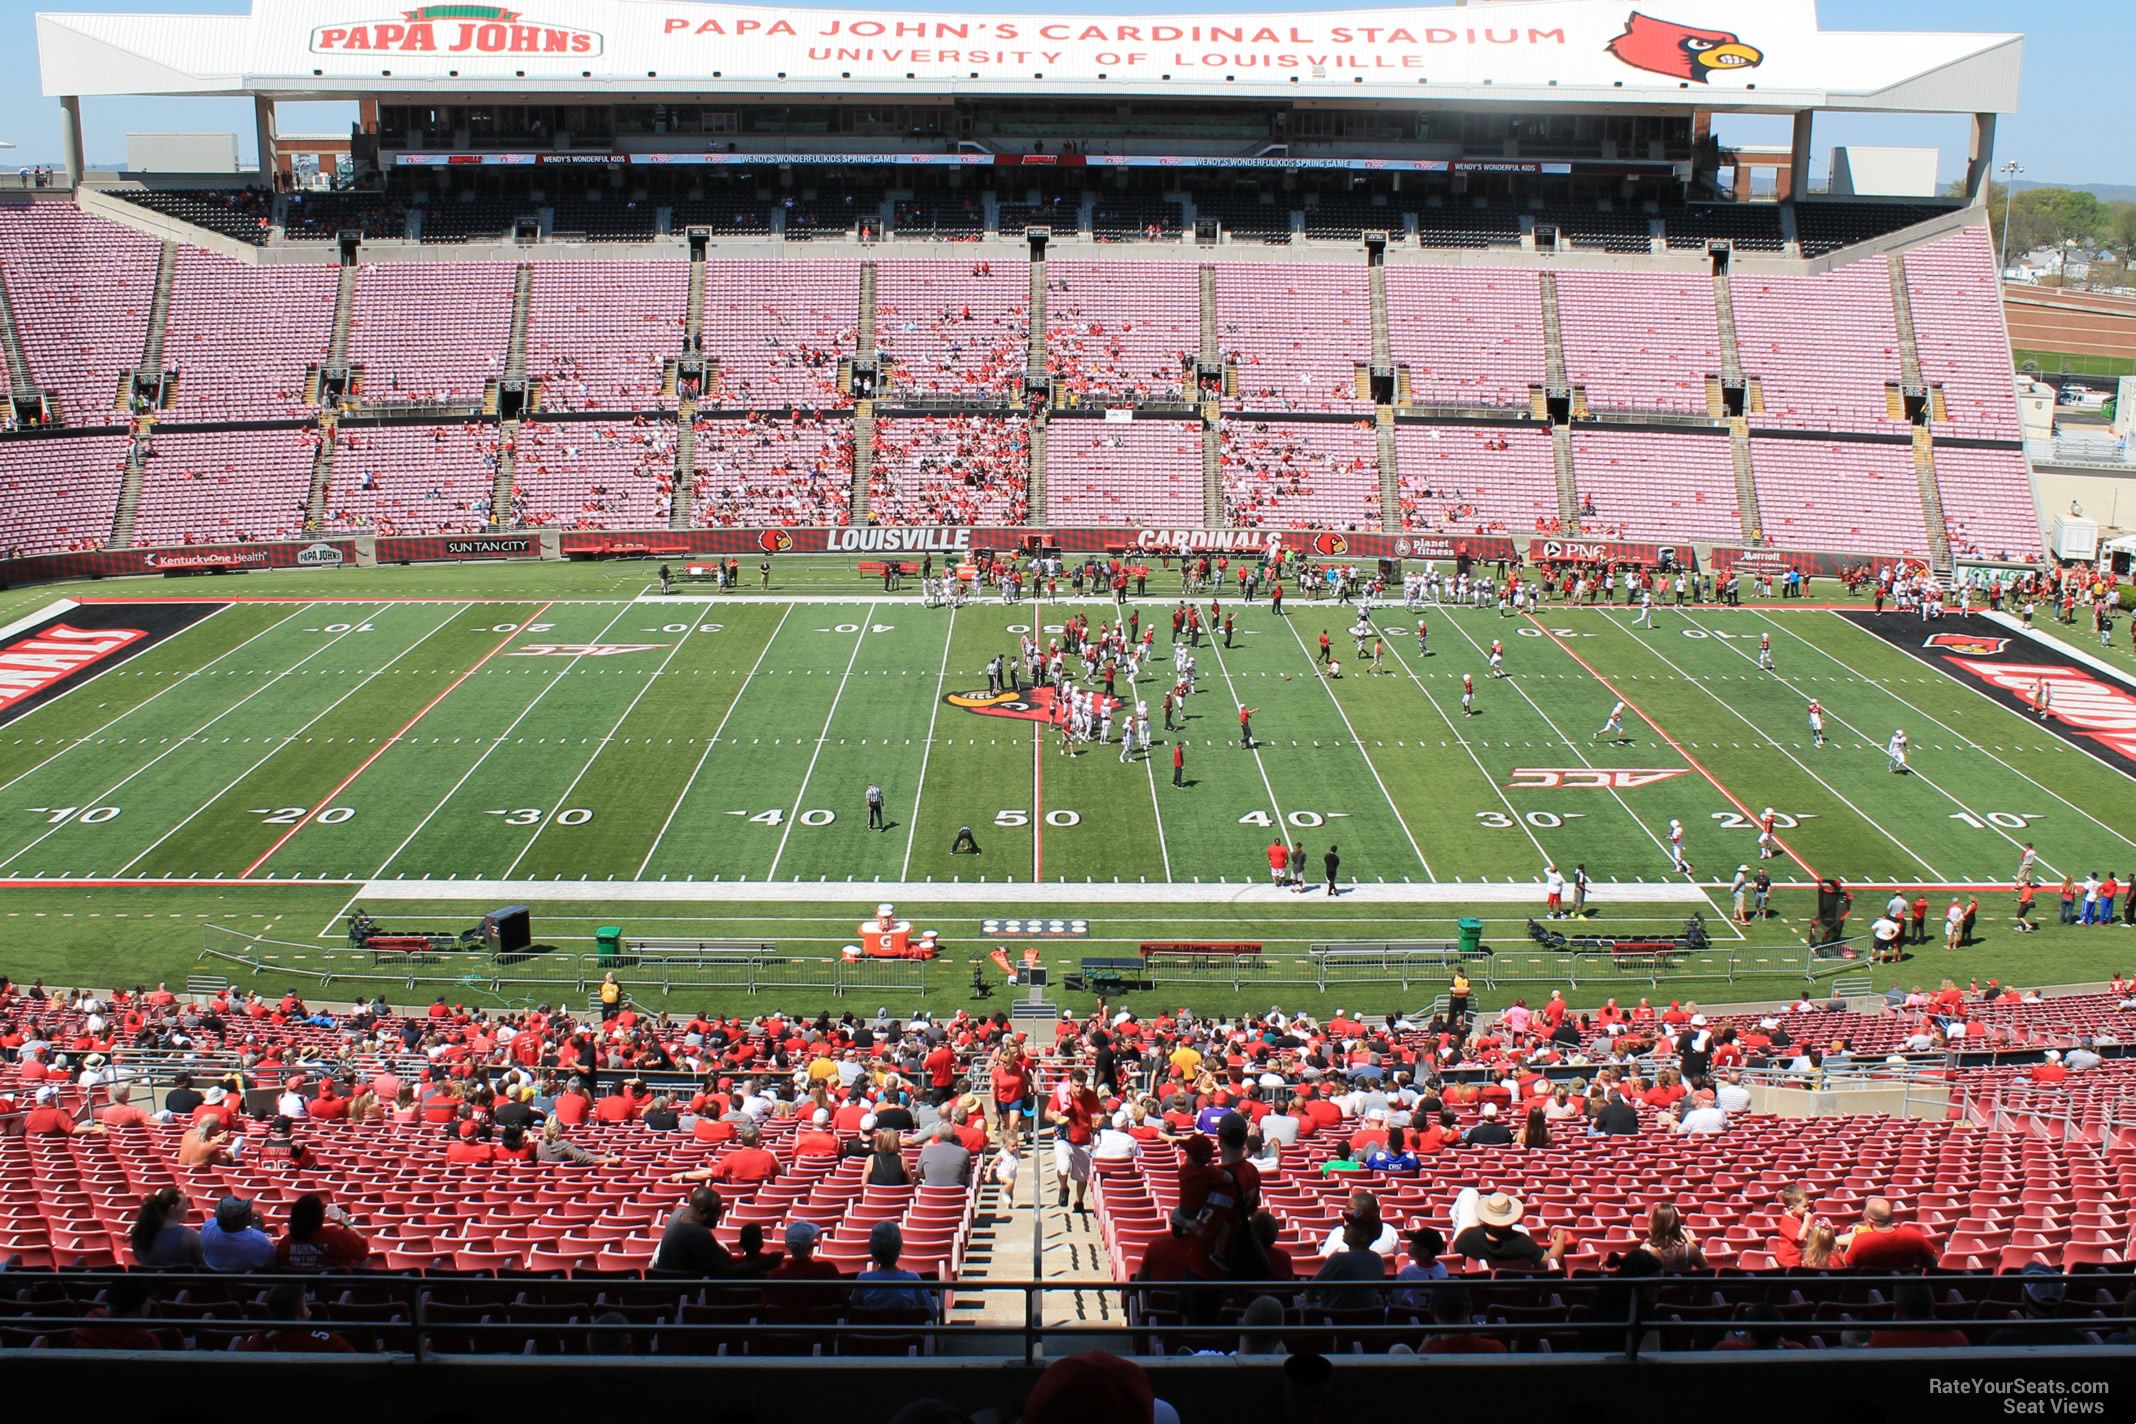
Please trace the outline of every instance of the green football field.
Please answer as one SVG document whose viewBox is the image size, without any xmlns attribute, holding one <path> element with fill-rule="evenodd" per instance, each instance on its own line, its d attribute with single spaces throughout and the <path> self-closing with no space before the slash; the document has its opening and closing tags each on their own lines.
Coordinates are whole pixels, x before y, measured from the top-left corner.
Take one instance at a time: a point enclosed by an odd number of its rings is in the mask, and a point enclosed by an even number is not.
<svg viewBox="0 0 2136 1424">
<path fill-rule="evenodd" d="M 585 939 L 600 921 L 648 934 L 765 934 L 833 950 L 878 899 L 925 907 L 963 949 L 986 917 L 1044 910 L 1199 939 L 1445 938 L 1463 913 L 1512 924 L 1539 910 L 1544 866 L 1585 864 L 1603 918 L 1657 932 L 1703 910 L 1720 940 L 1797 942 L 1815 877 L 1861 886 L 1994 887 L 1998 920 L 2023 842 L 2037 843 L 2042 880 L 2136 865 L 2136 785 L 2084 749 L 1820 606 L 1662 611 L 1648 630 L 1625 609 L 1553 608 L 1536 620 L 1431 606 L 1428 656 L 1400 606 L 1374 612 L 1382 669 L 1353 657 L 1348 606 L 1241 607 L 1232 645 L 1204 640 L 1181 731 L 1164 733 L 1158 704 L 1171 677 L 1168 595 L 1134 605 L 1159 626 L 1158 657 L 1131 695 L 1149 701 L 1158 745 L 1123 762 L 1117 740 L 1062 756 L 1043 724 L 958 704 L 1025 630 L 1051 636 L 1070 613 L 1115 617 L 1107 602 L 924 609 L 915 593 L 856 593 L 849 568 L 793 562 L 771 594 L 656 593 L 642 567 L 433 569 L 94 586 L 7 594 L 0 616 L 33 619 L 56 599 L 206 599 L 186 628 L 0 725 L 0 879 L 10 921 L 87 913 L 88 896 L 150 914 L 163 896 L 193 921 L 262 916 L 288 941 L 331 943 L 350 903 L 391 923 L 455 918 L 508 901 L 572 907 L 537 926 L 543 938 Z M 1783 850 L 1768 863 L 1789 921 L 1740 932 L 1727 923 L 1725 884 L 1739 863 L 1757 864 L 1755 818 L 1771 807 Z M 1340 846 L 1340 897 L 1292 894 L 1267 885 L 1266 847 L 1279 834 L 1301 847 L 1316 881 L 1328 848 Z M 1883 744 L 1898 726 L 1911 735 L 1913 774 L 1890 774 Z M 1345 663 L 1339 682 L 1315 671 L 1323 628 Z M 1813 747 L 1804 710 L 1814 696 L 1827 712 L 1828 745 Z M 1670 822 L 1680 822 L 1693 876 L 1671 872 Z M 869 830 L 864 790 L 883 787 L 887 828 Z M 1627 702 L 1623 739 L 1594 737 L 1617 700 Z M 1507 678 L 1487 677 L 1486 648 L 1503 640 Z M 1255 746 L 1239 741 L 1239 705 L 1254 707 Z M 1777 671 L 1757 667 L 1759 635 L 1771 635 Z M 1476 679 L 1476 716 L 1461 711 L 1462 675 Z M 1185 749 L 1184 787 L 1171 784 L 1174 739 Z M 964 825 L 982 853 L 951 854 Z"/>
</svg>

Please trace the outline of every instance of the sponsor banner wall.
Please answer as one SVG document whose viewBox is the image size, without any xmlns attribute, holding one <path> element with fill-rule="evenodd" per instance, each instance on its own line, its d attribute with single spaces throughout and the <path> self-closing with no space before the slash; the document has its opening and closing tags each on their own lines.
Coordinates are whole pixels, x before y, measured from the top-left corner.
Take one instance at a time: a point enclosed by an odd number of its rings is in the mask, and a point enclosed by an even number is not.
<svg viewBox="0 0 2136 1424">
<path fill-rule="evenodd" d="M 1832 552 L 1715 546 L 1709 552 L 1710 567 L 1716 576 L 1725 576 L 1737 570 L 1753 575 L 1776 574 L 1792 569 L 1806 576 L 1838 578 L 1849 568 L 1866 566 L 1874 570 L 1900 561 L 1893 556 L 1837 553 Z"/>
<path fill-rule="evenodd" d="M 0 562 L 0 578 L 14 585 L 93 577 L 296 568 L 324 569 L 356 565 L 360 548 L 355 540 L 325 540 L 181 547 L 168 549 L 86 550 Z"/>
<path fill-rule="evenodd" d="M 2128 775 L 2136 777 L 2136 685 L 2081 660 L 2043 635 L 2028 635 L 2003 620 L 1978 615 L 1930 620 L 1850 609 L 1839 616 L 1970 687 Z M 2042 702 L 2048 715 L 2038 716 Z"/>
<path fill-rule="evenodd" d="M 1554 537 L 1531 539 L 1528 544 L 1528 563 L 1542 565 L 1563 563 L 1659 566 L 1665 552 L 1676 566 L 1696 572 L 1697 560 L 1690 543 L 1668 544 Z"/>
<path fill-rule="evenodd" d="M 539 558 L 542 551 L 539 533 L 492 535 L 381 537 L 375 541 L 375 557 L 381 563 Z"/>
<path fill-rule="evenodd" d="M 56 611 L 0 641 L 0 725 L 4 725 L 62 695 L 89 678 L 118 665 L 208 617 L 225 605 L 209 602 L 168 602 L 132 604 L 84 604 Z"/>
<path fill-rule="evenodd" d="M 685 558 L 698 556 L 799 553 L 851 555 L 860 560 L 894 555 L 914 560 L 932 554 L 942 558 L 1035 545 L 1074 554 L 1120 551 L 1154 556 L 1179 552 L 1256 556 L 1279 546 L 1295 554 L 1321 559 L 1366 561 L 1384 558 L 1450 560 L 1465 556 L 1489 562 L 1516 556 L 1513 540 L 1502 536 L 1455 537 L 1305 530 L 1150 528 L 1002 528 L 857 526 L 838 528 L 727 529 L 676 531 L 565 531 L 560 538 L 560 551 L 565 557 L 646 556 Z M 382 559 L 389 541 L 379 541 Z"/>
</svg>

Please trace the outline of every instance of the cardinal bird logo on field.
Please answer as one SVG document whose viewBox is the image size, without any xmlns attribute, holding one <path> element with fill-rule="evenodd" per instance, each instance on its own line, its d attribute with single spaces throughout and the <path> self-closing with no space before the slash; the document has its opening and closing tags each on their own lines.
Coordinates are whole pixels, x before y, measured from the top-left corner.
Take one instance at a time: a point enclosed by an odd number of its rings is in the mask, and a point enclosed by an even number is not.
<svg viewBox="0 0 2136 1424">
<path fill-rule="evenodd" d="M 784 529 L 768 529 L 761 532 L 758 537 L 759 546 L 764 552 L 773 553 L 791 552 L 794 547 L 794 540 L 791 532 Z"/>
<path fill-rule="evenodd" d="M 2008 645 L 2010 639 L 1966 634 L 1944 633 L 1930 636 L 1924 641 L 1923 647 L 1943 650 L 1973 657 L 1991 657 L 2000 654 Z"/>
<path fill-rule="evenodd" d="M 1699 29 L 1659 19 L 1634 11 L 1628 18 L 1625 31 L 1606 46 L 1609 53 L 1633 68 L 1692 82 L 1707 83 L 1716 71 L 1724 72 L 1752 68 L 1762 63 L 1763 53 L 1731 32 Z"/>
<path fill-rule="evenodd" d="M 1050 721 L 1053 713 L 1055 691 L 1048 687 L 1025 688 L 1021 693 L 1004 690 L 993 694 L 983 691 L 951 692 L 943 700 L 948 704 L 979 715 L 1035 721 Z"/>
<path fill-rule="evenodd" d="M 1350 551 L 1347 539 L 1343 534 L 1332 532 L 1324 532 L 1314 535 L 1312 546 L 1314 553 L 1322 557 L 1341 557 Z"/>
</svg>

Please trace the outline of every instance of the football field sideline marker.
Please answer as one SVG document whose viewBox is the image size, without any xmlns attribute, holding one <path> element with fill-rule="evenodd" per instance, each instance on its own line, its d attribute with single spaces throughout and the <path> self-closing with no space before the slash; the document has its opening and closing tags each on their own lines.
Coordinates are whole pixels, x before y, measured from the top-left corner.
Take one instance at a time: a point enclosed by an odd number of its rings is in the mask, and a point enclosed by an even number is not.
<svg viewBox="0 0 2136 1424">
<path fill-rule="evenodd" d="M 275 740 L 267 752 L 140 852 L 118 868 L 117 875 L 123 876 L 199 817 L 208 811 L 268 762 L 288 748 L 302 734 L 373 683 L 390 668 L 400 663 L 466 611 L 468 605 L 461 605 L 394 657 L 392 661 L 380 666 L 291 733 Z"/>
<path fill-rule="evenodd" d="M 347 631 L 331 636 L 327 642 L 305 654 L 236 701 L 222 708 L 192 732 L 172 739 L 170 745 L 99 794 L 82 804 L 96 805 L 182 748 L 192 745 L 201 735 L 259 695 L 279 685 L 283 679 L 313 659 L 333 649 L 362 626 L 362 622 L 350 622 Z M 0 869 L 7 867 L 63 828 L 64 823 L 53 826 L 0 862 Z"/>
<path fill-rule="evenodd" d="M 554 604 L 550 601 L 516 625 L 485 654 L 458 676 L 367 757 L 325 797 L 309 810 L 241 873 L 239 878 L 249 878 L 303 828 L 336 799 L 388 750 L 397 744 L 454 691 L 498 654 L 515 638 L 520 637 L 525 625 L 539 620 Z"/>
</svg>

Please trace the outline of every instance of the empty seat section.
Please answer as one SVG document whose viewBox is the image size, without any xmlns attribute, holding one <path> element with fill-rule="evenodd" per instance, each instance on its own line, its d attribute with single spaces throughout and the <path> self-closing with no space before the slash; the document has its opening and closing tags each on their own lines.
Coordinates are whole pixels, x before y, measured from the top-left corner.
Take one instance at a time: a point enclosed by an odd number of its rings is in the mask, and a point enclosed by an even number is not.
<svg viewBox="0 0 2136 1424">
<path fill-rule="evenodd" d="M 1911 445 L 1753 437 L 1751 453 L 1765 540 L 1779 546 L 1927 558 L 1930 550 Z"/>
<path fill-rule="evenodd" d="M 542 410 L 649 410 L 674 404 L 661 394 L 664 360 L 682 352 L 688 312 L 689 264 L 681 261 L 653 262 L 551 262 L 535 267 L 526 340 L 526 373 L 543 381 Z"/>
<path fill-rule="evenodd" d="M 1582 528 L 1596 534 L 1599 525 L 1616 537 L 1661 541 L 1736 542 L 1742 537 L 1731 442 L 1724 433 L 1694 435 L 1578 428 L 1571 435 Z"/>
<path fill-rule="evenodd" d="M 2041 526 L 2025 457 L 2020 449 L 1961 449 L 1939 444 L 1934 453 L 1940 500 L 1953 553 L 2000 560 L 2033 561 L 2042 557 Z"/>
<path fill-rule="evenodd" d="M 878 352 L 889 358 L 892 397 L 998 397 L 1022 391 L 1028 354 L 1030 285 L 1028 263 L 1017 259 L 975 264 L 968 261 L 893 261 L 877 265 L 875 329 Z"/>
<path fill-rule="evenodd" d="M 513 265 L 496 263 L 390 264 L 367 268 L 357 282 L 348 343 L 348 362 L 363 369 L 361 397 L 365 406 L 435 402 L 472 403 L 481 400 L 487 381 L 500 376 L 508 353 L 513 312 L 515 271 Z"/>
<path fill-rule="evenodd" d="M 308 413 L 303 397 L 308 371 L 325 360 L 331 340 L 339 269 L 326 263 L 256 267 L 183 246 L 177 254 L 163 356 L 165 368 L 179 374 L 171 417 L 189 420 L 236 420 L 299 417 Z"/>
<path fill-rule="evenodd" d="M 1944 413 L 1935 428 L 1968 437 L 2017 440 L 2020 433 L 2012 376 L 2010 346 L 2002 314 L 1999 275 L 1990 237 L 1984 228 L 1972 227 L 1906 253 L 1903 259 L 1922 380 L 1943 390 Z"/>
<path fill-rule="evenodd" d="M 0 440 L 0 550 L 14 556 L 101 548 L 111 539 L 129 441 L 122 434 L 83 437 Z"/>
<path fill-rule="evenodd" d="M 135 369 L 143 353 L 158 264 L 157 242 L 57 203 L 0 209 L 0 264 L 26 360 L 40 388 L 60 395 L 64 422 L 73 426 L 115 425 L 126 421 L 117 384 L 120 373 Z"/>
<path fill-rule="evenodd" d="M 1377 434 L 1368 423 L 1304 422 L 1270 422 L 1228 417 L 1221 421 L 1221 483 L 1225 522 L 1234 525 L 1376 531 L 1382 525 Z"/>
<path fill-rule="evenodd" d="M 1878 255 L 1813 277 L 1732 276 L 1731 293 L 1741 365 L 1746 375 L 1761 382 L 1762 411 L 1749 415 L 1752 426 L 1849 431 L 1875 431 L 1903 428 L 1903 420 L 1890 409 L 1887 389 L 1901 380 L 1900 357 L 1886 259 Z"/>
<path fill-rule="evenodd" d="M 403 536 L 478 530 L 486 526 L 493 498 L 497 460 L 496 429 L 468 424 L 419 426 L 354 427 L 344 424 L 338 434 L 334 475 L 328 494 L 328 524 L 335 530 Z"/>
<path fill-rule="evenodd" d="M 1704 417 L 1708 412 L 1706 381 L 1721 374 L 1720 342 L 1711 278 L 1705 275 L 1565 270 L 1556 275 L 1561 336 L 1567 378 L 1574 387 L 1584 387 L 1590 409 L 1653 412 Z"/>
<path fill-rule="evenodd" d="M 720 377 L 714 403 L 727 408 L 826 407 L 848 403 L 838 390 L 839 362 L 852 357 L 856 349 L 860 266 L 852 261 L 800 262 L 744 261 L 707 263 L 703 340 L 704 354 L 718 360 Z"/>
<path fill-rule="evenodd" d="M 1225 402 L 1231 407 L 1256 411 L 1333 411 L 1368 407 L 1357 395 L 1357 367 L 1369 364 L 1372 346 L 1368 273 L 1362 265 L 1321 266 L 1229 263 L 1216 267 L 1215 286 L 1219 345 L 1225 359 L 1236 367 L 1236 395 Z"/>
<path fill-rule="evenodd" d="M 166 426 L 156 433 L 145 465 L 135 529 L 135 543 L 145 546 L 287 538 L 302 532 L 306 519 L 318 437 L 312 428 L 232 431 L 190 431 Z"/>
<path fill-rule="evenodd" d="M 1073 401 L 1096 397 L 1150 400 L 1183 398 L 1193 392 L 1192 366 L 1200 350 L 1200 293 L 1198 269 L 1185 263 L 1063 261 L 1048 261 L 1047 344 L 1049 370 Z"/>
<path fill-rule="evenodd" d="M 1398 368 L 1407 368 L 1408 398 L 1412 404 L 1528 408 L 1531 388 L 1546 380 L 1545 336 L 1539 282 L 1535 272 L 1510 269 L 1467 269 L 1405 265 L 1386 269 L 1390 354 Z"/>
<path fill-rule="evenodd" d="M 877 421 L 871 467 L 870 512 L 879 522 L 905 524 L 1019 524 L 1027 521 L 1030 446 L 1027 422 L 1020 417 L 949 416 L 932 418 L 887 418 Z"/>
<path fill-rule="evenodd" d="M 521 425 L 516 450 L 513 506 L 516 523 L 548 525 L 569 529 L 636 528 L 668 524 L 675 471 L 675 428 L 672 423 L 584 422 L 553 423 L 530 421 Z"/>
<path fill-rule="evenodd" d="M 1198 422 L 1143 419 L 1130 422 L 1054 419 L 1048 430 L 1046 483 L 1048 520 L 1066 525 L 1198 527 L 1205 521 L 1201 432 Z"/>
<path fill-rule="evenodd" d="M 850 522 L 854 467 L 853 426 L 844 419 L 761 414 L 742 419 L 714 421 L 700 419 L 695 426 L 696 447 L 692 523 L 699 527 L 803 525 L 844 525 Z"/>
<path fill-rule="evenodd" d="M 1401 424 L 1395 430 L 1403 529 L 1454 534 L 1524 533 L 1555 526 L 1560 514 L 1553 445 L 1548 430 L 1537 427 L 1484 428 Z"/>
</svg>

